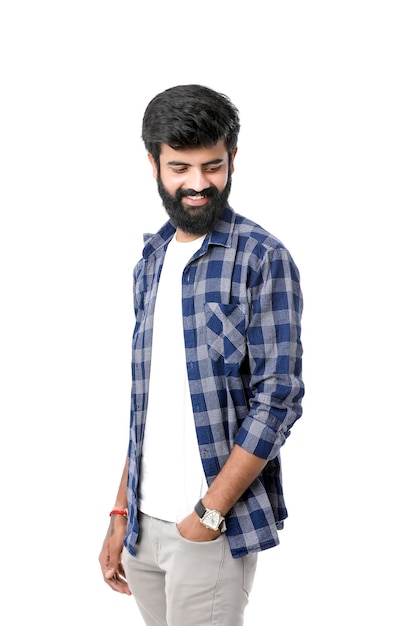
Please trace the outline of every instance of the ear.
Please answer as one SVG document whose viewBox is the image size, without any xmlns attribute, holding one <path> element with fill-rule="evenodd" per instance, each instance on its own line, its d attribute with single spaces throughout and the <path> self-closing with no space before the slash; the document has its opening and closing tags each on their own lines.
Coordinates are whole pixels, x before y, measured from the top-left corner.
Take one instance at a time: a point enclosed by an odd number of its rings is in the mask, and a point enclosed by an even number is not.
<svg viewBox="0 0 417 626">
<path fill-rule="evenodd" d="M 233 173 L 235 168 L 234 167 L 234 160 L 238 150 L 238 147 L 235 147 L 235 148 L 232 155 L 231 159 L 230 168 L 231 173 Z"/>
<path fill-rule="evenodd" d="M 152 155 L 149 152 L 148 154 L 148 158 L 151 164 L 154 178 L 157 179 L 158 177 L 158 167 L 156 162 Z"/>
</svg>

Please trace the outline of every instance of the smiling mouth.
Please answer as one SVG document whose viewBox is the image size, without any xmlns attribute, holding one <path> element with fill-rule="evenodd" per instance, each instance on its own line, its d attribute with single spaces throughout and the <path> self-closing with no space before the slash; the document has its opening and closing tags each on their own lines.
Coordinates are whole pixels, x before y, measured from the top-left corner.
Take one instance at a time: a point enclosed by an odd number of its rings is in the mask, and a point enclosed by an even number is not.
<svg viewBox="0 0 417 626">
<path fill-rule="evenodd" d="M 196 194 L 192 195 L 187 195 L 183 197 L 183 205 L 189 209 L 192 210 L 204 209 L 209 201 L 209 196 L 205 194 Z"/>
</svg>

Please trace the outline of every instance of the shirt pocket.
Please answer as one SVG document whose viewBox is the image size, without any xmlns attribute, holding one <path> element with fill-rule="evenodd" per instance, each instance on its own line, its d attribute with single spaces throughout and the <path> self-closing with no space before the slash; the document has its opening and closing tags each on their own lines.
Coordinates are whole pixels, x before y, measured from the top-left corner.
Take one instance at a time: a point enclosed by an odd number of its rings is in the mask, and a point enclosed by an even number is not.
<svg viewBox="0 0 417 626">
<path fill-rule="evenodd" d="M 205 303 L 206 325 L 206 338 L 208 350 L 210 357 L 213 361 L 222 361 L 227 364 L 237 364 L 241 362 L 245 356 L 246 352 L 246 332 L 248 321 L 248 306 L 240 304 L 223 304 L 211 302 Z"/>
</svg>

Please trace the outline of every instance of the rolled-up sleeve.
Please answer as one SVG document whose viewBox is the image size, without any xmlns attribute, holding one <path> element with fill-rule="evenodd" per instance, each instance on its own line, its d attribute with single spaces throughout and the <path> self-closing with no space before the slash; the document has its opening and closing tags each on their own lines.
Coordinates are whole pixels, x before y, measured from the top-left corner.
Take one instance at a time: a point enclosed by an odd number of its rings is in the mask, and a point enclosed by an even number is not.
<svg viewBox="0 0 417 626">
<path fill-rule="evenodd" d="M 303 303 L 298 270 L 289 252 L 283 247 L 270 248 L 258 269 L 251 273 L 249 288 L 251 296 L 251 310 L 247 336 L 250 373 L 250 388 L 253 395 L 250 402 L 250 410 L 236 435 L 235 442 L 249 452 L 265 459 L 271 459 L 277 456 L 280 448 L 285 442 L 293 425 L 302 415 L 301 401 L 304 394 L 304 384 L 302 378 L 301 318 Z"/>
</svg>

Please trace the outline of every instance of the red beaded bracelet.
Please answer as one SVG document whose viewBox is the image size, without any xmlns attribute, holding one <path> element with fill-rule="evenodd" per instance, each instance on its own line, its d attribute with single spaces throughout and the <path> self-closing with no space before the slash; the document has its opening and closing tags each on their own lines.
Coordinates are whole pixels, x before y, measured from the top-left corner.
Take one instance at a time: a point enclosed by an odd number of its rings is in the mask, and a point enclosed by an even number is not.
<svg viewBox="0 0 417 626">
<path fill-rule="evenodd" d="M 110 516 L 115 515 L 113 514 L 120 515 L 126 517 L 127 517 L 128 513 L 128 509 L 126 508 L 121 509 L 117 508 L 115 508 L 110 512 Z"/>
</svg>

